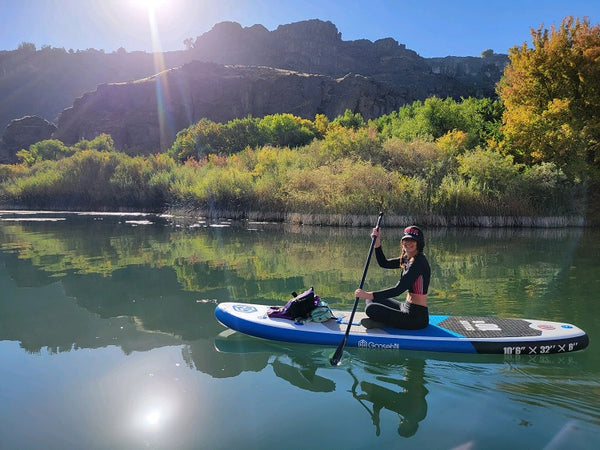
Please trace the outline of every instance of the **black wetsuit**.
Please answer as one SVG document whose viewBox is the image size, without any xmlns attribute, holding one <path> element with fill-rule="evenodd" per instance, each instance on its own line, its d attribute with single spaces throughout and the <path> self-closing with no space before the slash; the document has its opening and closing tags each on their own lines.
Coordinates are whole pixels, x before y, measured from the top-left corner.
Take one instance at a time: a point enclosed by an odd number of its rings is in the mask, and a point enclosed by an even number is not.
<svg viewBox="0 0 600 450">
<path fill-rule="evenodd" d="M 427 295 L 430 279 L 430 266 L 424 254 L 420 252 L 413 258 L 403 263 L 400 258 L 387 259 L 380 247 L 376 247 L 375 252 L 378 263 L 382 268 L 395 269 L 402 268 L 402 275 L 397 285 L 387 289 L 373 292 L 374 300 L 364 308 L 366 313 L 371 319 L 397 328 L 408 329 L 421 329 L 427 327 L 429 320 L 429 316 L 427 307 L 408 302 L 402 302 L 392 298 L 397 296 L 407 290 L 412 294 Z"/>
</svg>

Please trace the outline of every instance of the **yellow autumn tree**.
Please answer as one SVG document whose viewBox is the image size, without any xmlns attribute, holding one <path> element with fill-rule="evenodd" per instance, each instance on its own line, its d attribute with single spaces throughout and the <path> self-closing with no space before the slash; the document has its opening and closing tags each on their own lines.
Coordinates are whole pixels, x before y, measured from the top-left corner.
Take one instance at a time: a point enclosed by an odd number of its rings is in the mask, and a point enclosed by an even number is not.
<svg viewBox="0 0 600 450">
<path fill-rule="evenodd" d="M 600 178 L 600 25 L 591 26 L 587 18 L 580 20 L 571 16 L 563 19 L 559 27 L 552 26 L 550 30 L 544 29 L 531 30 L 533 49 L 524 43 L 509 50 L 510 61 L 498 86 L 497 90 L 506 108 L 503 117 L 504 149 L 522 163 L 552 162 L 572 177 L 591 177 L 597 182 Z"/>
</svg>

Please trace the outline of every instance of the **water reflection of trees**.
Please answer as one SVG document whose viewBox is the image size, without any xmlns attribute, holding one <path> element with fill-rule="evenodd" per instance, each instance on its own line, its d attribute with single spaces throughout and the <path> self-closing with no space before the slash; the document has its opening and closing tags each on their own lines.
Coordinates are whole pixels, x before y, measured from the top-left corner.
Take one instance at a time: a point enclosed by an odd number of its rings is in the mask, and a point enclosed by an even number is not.
<svg viewBox="0 0 600 450">
<path fill-rule="evenodd" d="M 150 216 L 143 220 L 152 224 L 140 225 L 130 217 L 66 215 L 64 221 L 32 222 L 1 222 L 0 233 L 3 248 L 55 278 L 71 273 L 112 275 L 124 268 L 134 266 L 158 268 L 168 267 L 175 272 L 180 289 L 197 292 L 213 289 L 227 289 L 232 297 L 259 302 L 282 302 L 290 291 L 313 285 L 334 307 L 352 306 L 351 294 L 362 267 L 364 250 L 368 243 L 368 230 L 255 224 L 214 228 L 206 224 L 185 228 L 174 227 L 166 218 Z M 534 298 L 545 294 L 554 281 L 568 267 L 582 230 L 553 229 L 549 230 L 427 229 L 428 242 L 426 250 L 433 268 L 431 295 L 443 305 L 451 306 L 456 298 L 466 298 L 476 305 L 478 299 L 491 297 L 510 300 L 516 296 Z M 398 275 L 390 271 L 370 270 L 367 283 L 376 286 L 394 282 Z M 391 256 L 397 246 L 401 231 L 397 229 L 384 229 L 385 244 Z M 33 279 L 25 275 L 23 282 Z"/>
</svg>

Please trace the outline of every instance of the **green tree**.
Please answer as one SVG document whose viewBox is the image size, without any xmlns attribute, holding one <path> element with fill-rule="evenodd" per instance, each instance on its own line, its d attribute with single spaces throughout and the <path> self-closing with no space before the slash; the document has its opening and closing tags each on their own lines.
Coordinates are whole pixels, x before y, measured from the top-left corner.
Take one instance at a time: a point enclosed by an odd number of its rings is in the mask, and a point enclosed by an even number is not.
<svg viewBox="0 0 600 450">
<path fill-rule="evenodd" d="M 510 61 L 498 86 L 498 92 L 505 105 L 502 130 L 505 136 L 503 147 L 505 151 L 515 156 L 518 161 L 527 163 L 542 162 L 553 162 L 560 169 L 572 177 L 592 175 L 598 180 L 600 172 L 600 25 L 591 26 L 587 19 L 582 20 L 566 17 L 558 28 L 531 30 L 533 49 L 525 45 L 513 47 L 509 52 Z"/>
<path fill-rule="evenodd" d="M 471 183 L 473 183 L 480 192 L 487 194 L 501 195 L 506 193 L 518 179 L 522 165 L 514 163 L 512 156 L 504 156 L 492 150 L 478 148 L 474 150 L 457 157 L 459 165 L 458 172 L 465 177 Z"/>
<path fill-rule="evenodd" d="M 330 127 L 330 122 L 328 118 L 323 114 L 317 114 L 313 123 L 315 131 L 315 137 L 318 139 L 322 139 L 327 132 L 329 125 Z"/>
<path fill-rule="evenodd" d="M 501 102 L 496 100 L 468 98 L 458 102 L 451 98 L 443 100 L 437 97 L 431 97 L 422 102 L 417 100 L 411 104 L 401 107 L 398 111 L 374 120 L 381 134 L 385 138 L 397 137 L 406 140 L 421 139 L 434 140 L 456 130 L 465 132 L 468 136 L 467 147 L 472 149 L 477 145 L 485 145 L 489 139 L 497 139 L 503 110 Z"/>
<path fill-rule="evenodd" d="M 229 154 L 238 153 L 247 147 L 254 148 L 264 145 L 266 139 L 259 127 L 259 119 L 248 117 L 243 119 L 235 119 L 227 123 L 224 128 L 225 141 L 227 146 L 227 153 Z"/>
<path fill-rule="evenodd" d="M 314 125 L 311 121 L 286 113 L 284 114 L 277 114 L 265 116 L 259 123 L 259 127 L 267 138 L 265 143 L 278 146 L 282 146 L 297 147 L 306 145 L 312 141 L 315 136 L 315 132 L 313 131 Z"/>
<path fill-rule="evenodd" d="M 31 145 L 28 150 L 24 149 L 20 150 L 16 155 L 23 163 L 30 166 L 37 162 L 44 160 L 57 160 L 70 155 L 74 152 L 74 150 L 66 146 L 59 140 L 44 140 Z"/>
<path fill-rule="evenodd" d="M 376 163 L 382 162 L 383 154 L 382 144 L 378 135 L 376 127 L 373 125 L 355 130 L 351 128 L 349 129 L 339 125 L 332 124 L 329 128 L 325 138 L 319 142 L 318 149 L 318 164 L 329 164 L 338 159 L 345 158 L 356 160 L 370 161 Z"/>
<path fill-rule="evenodd" d="M 312 121 L 289 114 L 276 114 L 266 116 L 261 119 L 249 117 L 242 119 L 235 119 L 224 124 L 205 119 L 179 132 L 174 143 L 167 153 L 175 160 L 184 161 L 190 158 L 201 160 L 212 154 L 221 156 L 234 154 L 243 150 L 247 147 L 254 148 L 266 145 L 297 147 L 309 144 L 320 132 Z"/>
<path fill-rule="evenodd" d="M 192 158 L 200 160 L 206 157 L 210 154 L 219 154 L 226 150 L 226 140 L 224 134 L 224 127 L 221 123 L 216 123 L 208 119 L 202 119 L 198 122 L 185 129 L 178 132 L 176 139 L 172 147 L 168 150 L 168 154 L 174 159 L 182 162 Z"/>
<path fill-rule="evenodd" d="M 83 139 L 77 143 L 73 146 L 74 151 L 91 150 L 102 152 L 113 152 L 117 150 L 115 150 L 113 138 L 107 134 L 101 134 L 95 138 L 90 141 L 90 140 Z"/>
<path fill-rule="evenodd" d="M 467 134 L 467 139 L 466 144 L 468 148 L 475 148 L 477 145 L 484 146 L 488 145 L 491 141 L 495 142 L 501 139 L 500 129 L 502 124 L 502 117 L 504 110 L 503 104 L 500 100 L 487 98 L 478 99 L 470 97 L 461 101 L 456 112 L 461 116 L 461 122 L 458 122 L 456 130 L 462 131 Z"/>
<path fill-rule="evenodd" d="M 351 109 L 346 109 L 343 116 L 339 116 L 334 119 L 332 123 L 340 125 L 346 128 L 349 128 L 354 130 L 358 130 L 366 125 L 364 119 L 360 113 L 352 113 Z"/>
</svg>

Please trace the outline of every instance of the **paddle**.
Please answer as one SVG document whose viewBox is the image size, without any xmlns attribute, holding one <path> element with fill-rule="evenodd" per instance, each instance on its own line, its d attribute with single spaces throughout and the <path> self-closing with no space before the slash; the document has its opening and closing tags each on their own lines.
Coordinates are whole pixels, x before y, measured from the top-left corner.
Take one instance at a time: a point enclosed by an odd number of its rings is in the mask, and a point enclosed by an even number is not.
<svg viewBox="0 0 600 450">
<path fill-rule="evenodd" d="M 359 297 L 356 297 L 344 337 L 339 345 L 336 350 L 334 354 L 330 359 L 330 363 L 335 366 L 340 364 L 343 351 L 353 320 L 359 301 Z M 375 243 L 377 237 L 373 235 L 368 255 L 359 286 L 359 289 L 362 289 L 364 284 L 368 268 Z M 380 212 L 378 218 L 376 228 L 379 229 L 383 214 L 383 212 Z"/>
</svg>

